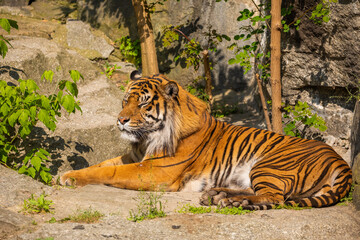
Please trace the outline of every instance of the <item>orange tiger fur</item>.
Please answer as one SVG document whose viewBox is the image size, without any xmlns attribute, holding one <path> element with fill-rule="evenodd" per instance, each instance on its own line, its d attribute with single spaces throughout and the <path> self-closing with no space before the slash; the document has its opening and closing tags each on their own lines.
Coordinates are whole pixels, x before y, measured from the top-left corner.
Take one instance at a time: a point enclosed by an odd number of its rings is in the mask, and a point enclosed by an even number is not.
<svg viewBox="0 0 360 240">
<path fill-rule="evenodd" d="M 321 142 L 280 135 L 266 130 L 237 126 L 216 120 L 206 110 L 206 104 L 187 92 L 175 82 L 161 75 L 135 79 L 130 83 L 123 101 L 123 109 L 118 116 L 118 125 L 124 137 L 132 141 L 133 151 L 127 155 L 111 159 L 91 167 L 66 173 L 61 178 L 61 184 L 75 184 L 81 186 L 88 184 L 104 184 L 126 189 L 155 190 L 154 187 L 168 191 L 205 191 L 200 201 L 204 204 L 217 204 L 221 206 L 241 206 L 245 209 L 267 209 L 283 204 L 304 207 L 323 207 L 335 204 L 349 192 L 352 181 L 350 167 L 331 147 Z M 131 163 L 123 165 L 126 161 Z"/>
</svg>

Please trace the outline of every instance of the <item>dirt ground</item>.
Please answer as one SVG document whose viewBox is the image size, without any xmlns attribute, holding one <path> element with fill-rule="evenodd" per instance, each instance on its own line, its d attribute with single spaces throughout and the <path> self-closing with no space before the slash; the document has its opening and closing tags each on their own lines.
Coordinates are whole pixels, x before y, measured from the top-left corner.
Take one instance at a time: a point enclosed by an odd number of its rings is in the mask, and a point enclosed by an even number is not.
<svg viewBox="0 0 360 240">
<path fill-rule="evenodd" d="M 178 193 L 164 193 L 160 199 L 165 209 L 166 217 L 138 222 L 132 222 L 127 219 L 131 209 L 136 210 L 139 198 L 139 192 L 98 185 L 90 185 L 80 188 L 49 187 L 1 166 L 0 171 L 0 239 L 54 239 L 58 240 L 75 239 L 192 239 L 210 238 L 215 239 L 352 239 L 360 239 L 360 212 L 356 211 L 351 203 L 345 206 L 336 206 L 318 209 L 288 210 L 284 209 L 276 210 L 258 211 L 242 215 L 225 215 L 212 213 L 196 214 L 178 213 L 179 209 L 186 204 L 198 206 L 198 199 L 201 194 L 188 192 Z M 44 192 L 49 195 L 45 198 L 53 201 L 53 213 L 45 213 L 32 215 L 19 212 L 22 208 L 24 199 L 27 199 L 32 192 L 37 196 Z M 90 208 L 105 214 L 99 222 L 88 224 L 76 222 L 67 222 L 61 223 L 60 220 L 74 214 L 78 210 L 85 210 Z M 56 218 L 57 223 L 48 223 L 51 218 Z"/>
</svg>

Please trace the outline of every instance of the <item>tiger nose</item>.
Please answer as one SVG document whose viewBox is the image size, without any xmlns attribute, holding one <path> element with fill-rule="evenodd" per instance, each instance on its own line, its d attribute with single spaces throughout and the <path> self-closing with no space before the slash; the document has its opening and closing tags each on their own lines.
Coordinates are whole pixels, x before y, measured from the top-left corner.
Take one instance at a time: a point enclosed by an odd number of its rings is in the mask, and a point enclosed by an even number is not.
<svg viewBox="0 0 360 240">
<path fill-rule="evenodd" d="M 130 119 L 127 117 L 119 117 L 118 119 L 121 124 L 123 125 L 127 123 Z"/>
</svg>

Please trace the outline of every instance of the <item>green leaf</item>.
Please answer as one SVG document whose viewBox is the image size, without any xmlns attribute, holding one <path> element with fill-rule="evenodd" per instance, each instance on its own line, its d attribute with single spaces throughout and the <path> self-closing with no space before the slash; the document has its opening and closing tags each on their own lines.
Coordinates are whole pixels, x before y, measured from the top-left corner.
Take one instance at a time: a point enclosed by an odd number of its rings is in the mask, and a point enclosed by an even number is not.
<svg viewBox="0 0 360 240">
<path fill-rule="evenodd" d="M 10 108 L 7 103 L 3 103 L 0 109 L 1 112 L 3 116 L 7 116 L 8 112 L 9 114 Z"/>
<path fill-rule="evenodd" d="M 84 80 L 83 76 L 76 70 L 70 70 L 69 72 L 72 79 L 75 83 L 80 79 L 80 77 Z"/>
<path fill-rule="evenodd" d="M 24 126 L 20 127 L 19 132 L 19 133 L 21 137 L 21 138 L 25 139 L 25 137 L 26 137 L 31 133 L 32 125 L 28 125 L 30 126 Z"/>
<path fill-rule="evenodd" d="M 30 116 L 33 122 L 34 121 L 35 121 L 36 118 L 37 108 L 36 106 L 32 106 L 31 108 L 30 106 Z"/>
<path fill-rule="evenodd" d="M 34 168 L 32 167 L 31 167 L 27 169 L 28 174 L 33 178 L 35 178 L 36 174 L 36 172 Z"/>
<path fill-rule="evenodd" d="M 50 156 L 50 153 L 45 150 L 46 149 L 39 148 L 38 151 L 42 153 L 42 154 L 46 156 Z"/>
<path fill-rule="evenodd" d="M 50 101 L 46 96 L 42 95 L 41 98 L 41 104 L 44 109 L 49 110 L 51 109 L 51 106 Z"/>
<path fill-rule="evenodd" d="M 3 40 L 0 40 L 0 56 L 1 54 L 2 58 L 5 58 L 6 54 L 8 50 L 8 48 L 6 44 Z"/>
<path fill-rule="evenodd" d="M 29 125 L 30 124 L 28 120 L 29 120 L 29 111 L 27 110 L 23 110 L 25 109 L 21 110 L 21 113 L 18 119 L 18 120 L 21 125 L 22 126 L 24 127 Z"/>
<path fill-rule="evenodd" d="M 17 29 L 18 29 L 18 26 L 16 21 L 14 20 L 8 19 L 8 21 L 11 27 Z"/>
<path fill-rule="evenodd" d="M 323 19 L 324 22 L 329 22 L 330 19 L 328 15 L 326 16 L 324 16 Z"/>
<path fill-rule="evenodd" d="M 36 156 L 43 160 L 48 161 L 48 157 L 41 152 L 39 151 L 35 153 Z"/>
<path fill-rule="evenodd" d="M 74 83 L 67 81 L 65 85 L 66 85 L 66 87 L 69 91 L 70 93 L 76 97 L 77 97 L 78 93 L 77 85 Z"/>
<path fill-rule="evenodd" d="M 70 95 L 65 95 L 62 99 L 62 105 L 67 111 L 68 112 L 70 113 L 74 111 L 75 107 L 75 102 L 74 98 Z"/>
<path fill-rule="evenodd" d="M 40 176 L 42 180 L 46 183 L 49 183 L 52 179 L 52 175 L 49 173 L 43 170 L 40 172 Z"/>
<path fill-rule="evenodd" d="M 321 127 L 320 125 L 318 129 L 323 132 L 327 130 L 327 126 L 323 125 L 321 125 Z"/>
<path fill-rule="evenodd" d="M 322 9 L 323 5 L 320 3 L 316 6 L 316 10 L 319 11 Z"/>
<path fill-rule="evenodd" d="M 46 127 L 49 123 L 49 115 L 47 111 L 43 109 L 40 109 L 39 113 L 38 114 L 38 119 L 42 122 L 43 122 Z"/>
<path fill-rule="evenodd" d="M 63 90 L 65 88 L 66 84 L 67 81 L 65 80 L 61 80 L 58 85 L 60 90 Z"/>
<path fill-rule="evenodd" d="M 17 120 L 21 113 L 21 112 L 19 109 L 18 111 L 9 116 L 8 121 L 8 122 L 11 127 L 15 127 L 14 126 Z"/>
<path fill-rule="evenodd" d="M 10 30 L 11 26 L 8 19 L 2 18 L 0 18 L 0 25 L 3 29 L 9 33 L 10 33 Z"/>
<path fill-rule="evenodd" d="M 29 78 L 26 82 L 27 87 L 30 93 L 31 92 L 38 90 L 39 88 L 35 82 L 36 81 L 34 81 L 30 79 Z"/>
<path fill-rule="evenodd" d="M 23 174 L 27 171 L 26 167 L 27 166 L 23 165 L 18 169 L 18 173 Z"/>
<path fill-rule="evenodd" d="M 238 61 L 236 59 L 232 58 L 231 59 L 230 58 L 228 62 L 230 65 L 238 63 Z"/>
<path fill-rule="evenodd" d="M 51 83 L 53 79 L 54 72 L 50 70 L 49 70 L 47 71 L 46 71 L 42 74 L 41 79 L 42 81 L 44 78 Z"/>
<path fill-rule="evenodd" d="M 33 156 L 35 157 L 31 158 L 31 163 L 34 167 L 36 171 L 39 171 L 40 170 L 41 162 L 42 162 L 40 158 L 37 156 Z"/>
</svg>

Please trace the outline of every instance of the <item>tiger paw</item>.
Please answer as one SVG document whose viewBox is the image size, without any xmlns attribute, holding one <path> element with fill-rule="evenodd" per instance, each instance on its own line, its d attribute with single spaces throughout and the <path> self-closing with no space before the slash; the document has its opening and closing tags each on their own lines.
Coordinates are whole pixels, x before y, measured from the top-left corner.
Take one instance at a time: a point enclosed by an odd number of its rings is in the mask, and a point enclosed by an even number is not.
<svg viewBox="0 0 360 240">
<path fill-rule="evenodd" d="M 78 184 L 77 180 L 74 176 L 74 171 L 69 171 L 67 172 L 60 177 L 60 185 L 65 186 L 77 186 Z"/>
<path fill-rule="evenodd" d="M 249 200 L 245 198 L 233 197 L 229 197 L 231 198 L 224 198 L 219 201 L 218 205 L 220 208 L 224 208 L 226 207 L 230 208 L 235 207 L 243 207 L 247 206 L 251 204 Z"/>
<path fill-rule="evenodd" d="M 210 189 L 210 190 L 204 192 L 200 198 L 200 204 L 203 205 L 207 206 L 212 205 L 218 205 L 218 204 L 222 198 L 223 199 L 227 197 L 227 193 L 222 191 L 218 191 L 214 189 Z"/>
</svg>

